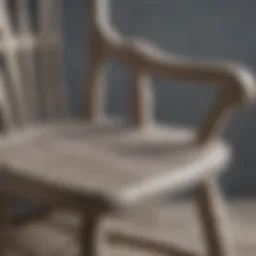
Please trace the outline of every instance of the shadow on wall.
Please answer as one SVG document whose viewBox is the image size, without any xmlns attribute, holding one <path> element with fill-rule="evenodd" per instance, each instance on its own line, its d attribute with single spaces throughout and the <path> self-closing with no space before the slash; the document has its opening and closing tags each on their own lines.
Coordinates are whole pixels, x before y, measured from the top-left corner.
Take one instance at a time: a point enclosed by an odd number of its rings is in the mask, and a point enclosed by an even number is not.
<svg viewBox="0 0 256 256">
<path fill-rule="evenodd" d="M 256 1 L 223 0 L 209 1 L 200 0 L 188 1 L 182 0 L 178 1 L 164 0 L 112 0 L 113 21 L 122 32 L 127 35 L 144 36 L 156 42 L 162 47 L 175 53 L 204 57 L 225 58 L 235 59 L 251 66 L 256 70 L 256 35 L 254 27 L 256 20 L 254 11 L 256 7 Z M 233 165 L 223 178 L 222 182 L 225 189 L 230 195 L 256 195 L 256 159 L 255 155 L 256 147 L 256 107 L 238 114 L 225 134 L 229 141 L 233 144 L 235 149 Z M 198 124 L 214 95 L 214 91 L 204 85 L 198 87 L 172 81 L 167 81 L 161 78 L 154 78 L 156 98 L 156 114 L 158 119 L 168 121 L 176 122 L 186 125 Z M 86 43 L 85 22 L 85 9 L 84 0 L 69 1 L 63 0 L 65 15 L 65 49 L 67 62 L 68 78 L 73 106 L 73 111 L 78 115 L 83 107 L 82 98 L 83 92 L 84 60 Z M 127 94 L 129 86 L 129 70 L 121 65 L 110 62 L 109 67 L 110 80 L 109 78 L 108 113 L 123 114 L 129 112 Z"/>
</svg>

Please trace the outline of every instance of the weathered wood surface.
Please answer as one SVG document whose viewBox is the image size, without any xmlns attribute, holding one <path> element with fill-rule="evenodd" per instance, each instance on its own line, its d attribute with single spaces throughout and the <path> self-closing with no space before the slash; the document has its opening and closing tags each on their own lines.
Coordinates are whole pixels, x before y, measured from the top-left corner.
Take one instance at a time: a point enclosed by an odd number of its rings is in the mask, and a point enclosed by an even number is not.
<svg viewBox="0 0 256 256">
<path fill-rule="evenodd" d="M 15 143 L 15 133 L 10 139 L 13 146 L 1 141 L 2 180 L 1 185 L 8 184 L 8 192 L 17 193 L 26 197 L 30 195 L 34 199 L 42 201 L 51 198 L 52 202 L 58 198 L 74 203 L 85 199 L 84 195 L 89 192 L 111 195 L 111 201 L 125 204 L 136 200 L 149 198 L 156 194 L 161 194 L 188 186 L 214 171 L 222 170 L 229 156 L 225 146 L 215 140 L 217 129 L 228 111 L 243 103 L 251 101 L 254 88 L 255 78 L 251 71 L 242 65 L 232 62 L 220 61 L 222 62 L 194 60 L 179 58 L 165 52 L 146 40 L 136 39 L 128 39 L 117 32 L 110 21 L 109 1 L 88 0 L 88 15 L 91 44 L 88 48 L 88 69 L 92 70 L 87 75 L 87 116 L 94 120 L 101 116 L 102 85 L 106 80 L 101 72 L 105 59 L 111 57 L 121 60 L 134 70 L 133 92 L 133 120 L 136 125 L 146 124 L 143 131 L 136 127 L 128 132 L 116 127 L 109 129 L 96 129 L 98 133 L 75 139 L 60 137 L 58 129 L 49 133 L 43 126 L 32 132 L 36 138 L 26 138 L 24 133 L 23 143 Z M 2 42 L 4 46 L 2 54 L 4 70 L 10 80 L 2 84 L 8 102 L 17 110 L 16 116 L 22 124 L 35 123 L 34 113 L 28 112 L 36 110 L 38 119 L 43 116 L 51 119 L 59 116 L 60 101 L 64 103 L 65 85 L 59 86 L 61 82 L 55 69 L 58 64 L 60 44 L 59 31 L 55 32 L 54 11 L 58 9 L 56 1 L 44 0 L 37 1 L 38 15 L 38 33 L 32 30 L 31 21 L 27 16 L 28 0 L 19 1 L 18 17 L 20 34 L 12 29 L 11 21 L 6 8 L 7 1 L 1 1 L 1 24 L 3 31 Z M 221 90 L 221 96 L 203 126 L 196 136 L 201 145 L 191 143 L 190 134 L 179 128 L 155 131 L 150 124 L 152 99 L 146 84 L 151 73 L 179 79 L 216 83 Z M 27 100 L 36 94 L 28 88 L 32 83 L 41 100 Z M 19 46 L 26 44 L 31 35 L 33 43 L 26 51 Z M 25 80 L 21 79 L 22 73 L 27 74 L 38 72 L 36 82 L 33 77 L 24 76 Z M 42 108 L 38 112 L 32 102 L 41 102 Z M 18 56 L 20 52 L 24 55 L 20 63 Z M 72 134 L 82 135 L 80 131 L 74 130 Z M 15 93 L 8 92 L 8 88 L 12 88 Z M 34 62 L 35 56 L 38 60 L 37 66 Z M 63 122 L 64 130 L 69 128 Z M 211 138 L 213 143 L 207 144 Z M 39 137 L 35 133 L 42 133 Z M 29 135 L 30 131 L 24 131 Z"/>
<path fill-rule="evenodd" d="M 118 233 L 131 234 L 135 236 L 154 238 L 154 240 L 166 245 L 175 243 L 181 245 L 186 248 L 191 252 L 195 251 L 203 253 L 202 244 L 200 244 L 201 235 L 199 229 L 198 221 L 196 217 L 196 211 L 191 203 L 174 203 L 169 206 L 154 208 L 139 210 L 131 213 L 127 216 L 123 216 L 119 218 L 105 219 L 98 231 L 97 239 L 100 243 L 100 255 L 150 256 L 161 254 L 156 254 L 134 248 L 126 247 L 122 245 L 109 245 L 107 241 L 107 235 L 112 233 L 113 237 L 118 230 Z M 10 243 L 11 251 L 9 255 L 25 256 L 32 255 L 46 255 L 50 256 L 55 255 L 70 256 L 77 255 L 77 230 L 80 225 L 81 219 L 78 215 L 65 213 L 56 213 L 45 220 L 30 223 L 24 227 L 23 226 L 17 227 L 10 237 Z M 229 209 L 233 226 L 237 251 L 237 256 L 254 256 L 256 253 L 256 240 L 255 236 L 256 224 L 255 220 L 256 210 L 256 204 L 254 199 L 250 201 L 235 201 L 229 204 Z"/>
<path fill-rule="evenodd" d="M 229 147 L 217 140 L 204 146 L 193 143 L 195 136 L 192 130 L 162 125 L 149 127 L 145 130 L 135 130 L 123 123 L 117 121 L 103 122 L 99 124 L 92 124 L 75 120 L 70 122 L 59 122 L 36 126 L 24 132 L 13 133 L 11 137 L 7 137 L 0 140 L 0 160 L 3 167 L 0 176 L 1 188 L 25 196 L 37 196 L 37 200 L 41 201 L 47 198 L 55 203 L 59 201 L 71 200 L 84 200 L 86 196 L 99 196 L 118 206 L 133 203 L 156 195 L 160 195 L 193 185 L 200 179 L 216 171 L 223 170 L 229 159 Z M 58 199 L 60 195 L 59 190 L 66 194 Z M 80 207 L 84 201 L 78 201 Z"/>
<path fill-rule="evenodd" d="M 83 209 L 89 204 L 90 210 L 94 211 L 95 205 L 103 212 L 104 207 L 116 205 L 122 206 L 188 187 L 204 180 L 214 173 L 223 170 L 229 159 L 229 148 L 218 139 L 219 132 L 234 108 L 254 100 L 255 76 L 246 66 L 230 61 L 208 61 L 178 57 L 168 53 L 144 39 L 128 38 L 118 33 L 112 25 L 108 0 L 87 0 L 88 20 L 90 42 L 87 67 L 86 88 L 87 117 L 92 123 L 84 125 L 73 120 L 69 123 L 64 122 L 52 126 L 46 124 L 24 129 L 24 125 L 31 126 L 40 120 L 48 121 L 68 115 L 68 107 L 61 64 L 61 46 L 60 29 L 54 20 L 60 14 L 59 1 L 49 0 L 37 0 L 37 31 L 32 30 L 32 20 L 29 16 L 29 0 L 19 0 L 17 32 L 12 26 L 12 19 L 8 14 L 6 6 L 8 0 L 1 0 L 0 5 L 0 27 L 2 31 L 0 47 L 1 63 L 3 68 L 4 78 L 1 85 L 8 103 L 5 120 L 7 127 L 12 128 L 18 124 L 23 126 L 23 130 L 0 140 L 0 160 L 1 164 L 0 181 L 1 192 L 13 194 L 54 206 L 65 206 Z M 220 96 L 198 132 L 192 133 L 179 127 L 163 127 L 156 129 L 152 124 L 153 99 L 148 84 L 150 75 L 161 75 L 169 78 L 214 84 L 220 91 Z M 124 63 L 134 71 L 131 86 L 132 120 L 134 125 L 119 126 L 115 123 L 108 126 L 98 126 L 97 122 L 104 114 L 104 92 L 103 87 L 106 82 L 104 66 L 105 59 L 114 58 Z M 39 226 L 27 225 L 24 232 L 29 235 L 35 231 L 35 235 L 29 239 L 23 232 L 16 240 L 25 239 L 23 244 L 28 242 L 40 249 L 48 248 L 50 253 L 54 248 L 50 246 L 53 240 L 47 234 L 46 219 Z M 93 256 L 93 237 L 96 225 L 85 221 L 83 227 L 89 227 L 89 231 L 83 230 L 82 236 L 92 241 L 89 246 L 81 246 L 88 256 Z M 35 236 L 45 234 L 37 241 Z M 58 239 L 53 246 L 61 243 Z M 47 242 L 44 246 L 40 245 L 42 241 Z M 54 253 L 64 255 L 63 251 Z"/>
<path fill-rule="evenodd" d="M 127 38 L 117 31 L 116 27 L 112 24 L 111 19 L 110 1 L 106 0 L 102 1 L 98 0 L 87 0 L 88 29 L 90 34 L 90 46 L 87 52 L 89 72 L 87 73 L 86 84 L 87 89 L 86 93 L 87 115 L 91 120 L 96 119 L 102 114 L 104 107 L 102 93 L 102 89 L 105 85 L 107 81 L 101 72 L 106 59 L 113 58 L 125 64 L 133 70 L 131 101 L 133 105 L 132 108 L 132 121 L 137 126 L 143 125 L 151 121 L 153 115 L 151 107 L 152 101 L 152 94 L 149 87 L 144 85 L 150 75 L 159 75 L 167 77 L 169 79 L 175 79 L 205 83 L 216 86 L 220 91 L 220 95 L 203 124 L 198 133 L 198 143 L 203 144 L 215 138 L 222 130 L 230 117 L 231 111 L 239 106 L 252 102 L 255 98 L 255 74 L 250 69 L 243 65 L 233 61 L 212 61 L 196 59 L 191 59 L 184 57 L 176 56 L 161 49 L 153 43 L 141 38 Z"/>
</svg>

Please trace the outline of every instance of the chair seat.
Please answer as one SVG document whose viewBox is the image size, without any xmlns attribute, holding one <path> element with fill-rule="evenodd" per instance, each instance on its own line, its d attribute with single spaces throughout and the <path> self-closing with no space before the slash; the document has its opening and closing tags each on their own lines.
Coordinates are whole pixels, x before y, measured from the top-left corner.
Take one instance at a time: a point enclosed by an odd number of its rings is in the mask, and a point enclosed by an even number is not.
<svg viewBox="0 0 256 256">
<path fill-rule="evenodd" d="M 188 129 L 163 125 L 153 126 L 143 129 L 135 129 L 121 121 L 108 120 L 95 124 L 77 120 L 71 120 L 45 124 L 41 124 L 13 133 L 9 136 L 4 137 L 0 143 L 0 161 L 2 167 L 0 183 L 2 188 L 11 191 L 20 191 L 21 195 L 37 198 L 37 193 L 41 200 L 51 198 L 61 202 L 77 203 L 90 197 L 96 197 L 114 205 L 135 203 L 152 196 L 171 192 L 177 189 L 192 185 L 199 179 L 213 171 L 222 170 L 228 161 L 230 153 L 229 147 L 220 141 L 214 141 L 204 146 L 194 144 L 195 133 Z"/>
</svg>

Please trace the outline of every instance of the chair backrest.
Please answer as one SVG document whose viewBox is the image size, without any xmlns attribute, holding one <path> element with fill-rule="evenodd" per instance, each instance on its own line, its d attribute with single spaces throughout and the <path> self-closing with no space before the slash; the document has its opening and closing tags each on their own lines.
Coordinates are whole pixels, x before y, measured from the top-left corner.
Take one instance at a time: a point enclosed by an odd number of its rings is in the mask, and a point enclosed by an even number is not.
<svg viewBox="0 0 256 256">
<path fill-rule="evenodd" d="M 57 118 L 68 114 L 67 98 L 62 63 L 63 65 L 61 42 L 62 44 L 61 13 L 61 0 L 0 0 L 0 54 L 2 91 L 5 99 L 4 105 L 5 109 L 5 122 L 8 128 L 15 128 L 45 119 Z"/>
<path fill-rule="evenodd" d="M 61 117 L 68 114 L 68 108 L 66 91 L 63 75 L 61 43 L 61 18 L 62 0 L 0 0 L 0 76 L 5 102 L 5 124 L 10 128 L 15 128 L 33 123 L 41 120 Z M 86 17 L 89 31 L 89 46 L 86 50 L 87 66 L 85 81 L 85 90 L 86 116 L 92 121 L 99 118 L 104 112 L 104 87 L 106 83 L 105 70 L 105 60 L 116 56 L 117 48 L 127 41 L 121 34 L 117 33 L 110 20 L 109 0 L 85 0 L 87 13 Z M 148 124 L 148 120 L 151 120 L 151 92 L 148 86 L 149 78 L 147 74 L 132 64 L 130 66 L 134 72 L 131 87 L 132 119 L 135 125 Z"/>
<path fill-rule="evenodd" d="M 218 133 L 220 124 L 226 116 L 226 111 L 230 112 L 243 101 L 243 96 L 240 92 L 241 84 L 236 82 L 236 87 L 229 85 L 234 83 L 234 76 L 239 76 L 239 80 L 244 71 L 239 69 L 238 72 L 231 64 L 226 68 L 213 62 L 182 60 L 169 53 L 165 52 L 146 40 L 135 38 L 127 38 L 120 34 L 111 23 L 109 0 L 85 0 L 87 13 L 86 15 L 89 33 L 89 46 L 86 50 L 86 55 L 88 59 L 85 86 L 86 118 L 92 121 L 99 120 L 104 112 L 104 87 L 106 83 L 105 70 L 105 60 L 109 58 L 116 59 L 132 69 L 131 90 L 130 96 L 131 102 L 131 121 L 135 127 L 146 127 L 153 119 L 153 97 L 150 82 L 150 75 L 160 75 L 171 79 L 180 78 L 188 80 L 219 83 L 221 94 L 203 123 L 198 133 L 198 143 L 206 143 Z M 28 124 L 39 120 L 56 118 L 68 115 L 68 109 L 67 98 L 63 76 L 61 42 L 61 6 L 62 0 L 0 0 L 0 62 L 2 75 L 0 79 L 4 78 L 3 92 L 6 99 L 6 123 L 10 128 Z M 13 15 L 7 8 L 13 2 Z M 34 5 L 34 16 L 30 14 L 32 5 Z M 230 78 L 230 69 L 235 72 Z M 246 85 L 242 84 L 243 89 Z M 17 24 L 16 28 L 13 23 Z"/>
</svg>

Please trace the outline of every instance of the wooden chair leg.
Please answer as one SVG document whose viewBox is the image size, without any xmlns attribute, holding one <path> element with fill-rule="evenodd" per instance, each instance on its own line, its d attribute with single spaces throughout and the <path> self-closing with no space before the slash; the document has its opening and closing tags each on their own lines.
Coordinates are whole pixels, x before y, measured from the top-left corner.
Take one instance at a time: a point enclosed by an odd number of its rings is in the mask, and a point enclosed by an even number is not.
<svg viewBox="0 0 256 256">
<path fill-rule="evenodd" d="M 201 220 L 202 227 L 202 231 L 204 235 L 207 253 L 207 256 L 234 256 L 234 250 L 231 231 L 230 233 L 229 221 L 222 196 L 220 191 L 216 180 L 212 178 L 212 180 L 201 183 L 196 189 L 196 199 L 199 211 L 199 215 Z"/>
<path fill-rule="evenodd" d="M 0 256 L 4 255 L 6 250 L 6 240 L 8 224 L 8 208 L 9 204 L 8 203 L 8 199 L 5 195 L 1 194 L 0 195 Z"/>
<path fill-rule="evenodd" d="M 96 233 L 99 221 L 99 220 L 101 216 L 99 213 L 88 213 L 83 216 L 83 218 L 80 235 L 80 256 L 95 256 L 96 254 Z"/>
</svg>

